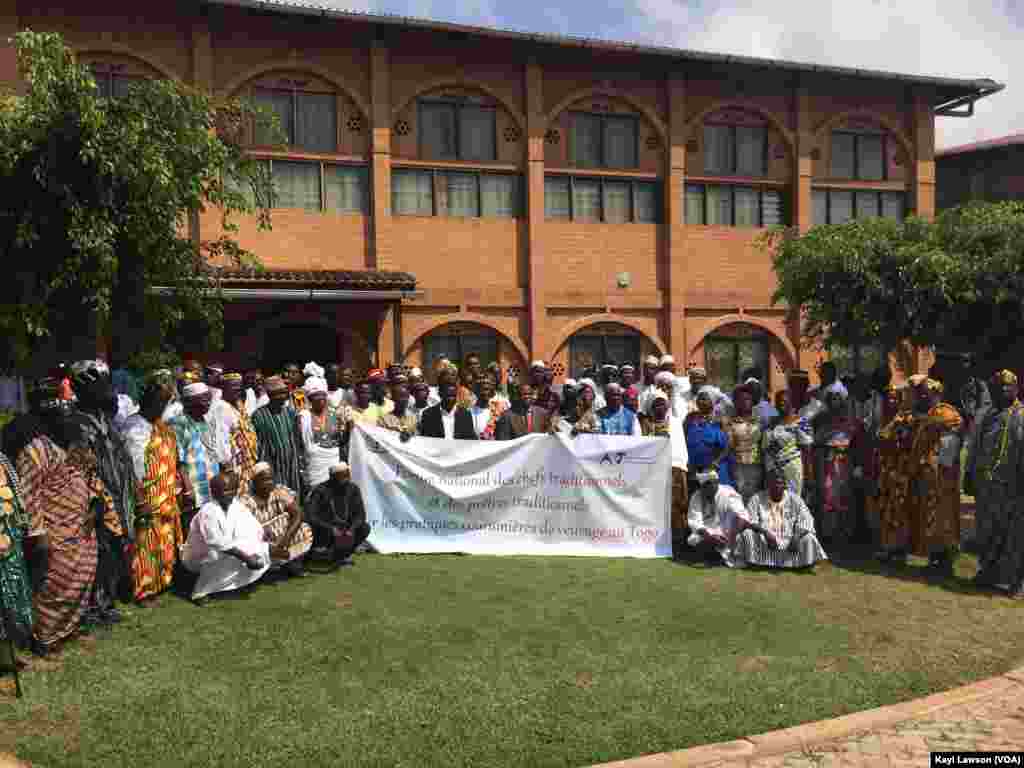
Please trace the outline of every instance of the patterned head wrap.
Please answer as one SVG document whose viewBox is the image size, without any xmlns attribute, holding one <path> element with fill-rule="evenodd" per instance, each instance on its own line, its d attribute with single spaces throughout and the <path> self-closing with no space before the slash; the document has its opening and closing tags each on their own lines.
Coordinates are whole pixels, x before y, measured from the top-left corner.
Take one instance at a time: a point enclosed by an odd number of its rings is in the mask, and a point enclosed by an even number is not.
<svg viewBox="0 0 1024 768">
<path fill-rule="evenodd" d="M 386 378 L 386 374 L 383 370 L 378 368 L 375 368 L 368 371 L 367 376 L 367 381 L 374 381 L 381 380 Z"/>
<path fill-rule="evenodd" d="M 1018 384 L 1018 377 L 1011 371 L 1007 369 L 1003 369 L 993 375 L 992 379 L 1002 385 L 1014 384 Z"/>
<path fill-rule="evenodd" d="M 647 366 L 659 366 L 659 359 L 654 355 L 650 355 L 645 358 L 644 364 Z"/>
<path fill-rule="evenodd" d="M 719 481 L 719 476 L 717 471 L 713 470 L 709 470 L 705 472 L 698 472 L 696 475 L 697 482 L 701 485 L 714 481 L 715 482 Z"/>
<path fill-rule="evenodd" d="M 305 365 L 302 372 L 307 377 L 324 378 L 325 372 L 323 368 L 316 363 L 311 361 Z"/>
<path fill-rule="evenodd" d="M 193 399 L 198 398 L 209 393 L 209 388 L 204 382 L 197 382 L 195 383 L 189 384 L 183 389 L 182 394 L 185 399 Z"/>
<path fill-rule="evenodd" d="M 279 376 L 272 376 L 264 380 L 264 389 L 269 394 L 277 392 L 287 391 L 288 387 L 283 378 Z"/>
<path fill-rule="evenodd" d="M 417 378 L 422 378 L 423 376 L 422 370 L 418 367 L 413 367 L 409 373 L 410 377 Z"/>
<path fill-rule="evenodd" d="M 311 376 L 306 379 L 303 389 L 304 393 L 308 396 L 311 396 L 315 394 L 326 394 L 328 390 L 326 381 L 322 378 L 314 376 Z"/>
</svg>

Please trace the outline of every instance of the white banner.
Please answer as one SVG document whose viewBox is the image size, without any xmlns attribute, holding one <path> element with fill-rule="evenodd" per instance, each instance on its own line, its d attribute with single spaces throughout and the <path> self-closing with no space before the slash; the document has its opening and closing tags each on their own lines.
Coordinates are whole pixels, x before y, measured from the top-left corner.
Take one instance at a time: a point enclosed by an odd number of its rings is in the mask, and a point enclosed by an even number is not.
<svg viewBox="0 0 1024 768">
<path fill-rule="evenodd" d="M 372 530 L 369 541 L 380 552 L 440 553 L 455 552 L 482 554 L 624 556 L 650 558 L 670 555 L 671 445 L 667 439 L 581 435 L 575 438 L 537 434 L 507 442 L 442 440 L 417 436 L 403 444 L 396 433 L 373 427 L 356 426 L 349 449 L 353 480 L 361 490 Z"/>
</svg>

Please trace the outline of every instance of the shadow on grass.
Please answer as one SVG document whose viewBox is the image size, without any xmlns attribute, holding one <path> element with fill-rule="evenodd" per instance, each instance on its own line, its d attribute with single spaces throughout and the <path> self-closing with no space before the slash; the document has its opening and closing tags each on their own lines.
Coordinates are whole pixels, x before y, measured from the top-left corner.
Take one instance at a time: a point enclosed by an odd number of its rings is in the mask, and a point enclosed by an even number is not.
<svg viewBox="0 0 1024 768">
<path fill-rule="evenodd" d="M 830 557 L 834 567 L 862 574 L 891 578 L 914 583 L 930 585 L 955 594 L 972 595 L 987 594 L 998 590 L 979 589 L 973 582 L 973 578 L 962 577 L 957 575 L 949 576 L 927 567 L 901 562 L 880 562 L 872 556 L 861 551 L 833 552 L 829 550 Z M 962 558 L 958 558 L 958 563 L 962 563 Z"/>
</svg>

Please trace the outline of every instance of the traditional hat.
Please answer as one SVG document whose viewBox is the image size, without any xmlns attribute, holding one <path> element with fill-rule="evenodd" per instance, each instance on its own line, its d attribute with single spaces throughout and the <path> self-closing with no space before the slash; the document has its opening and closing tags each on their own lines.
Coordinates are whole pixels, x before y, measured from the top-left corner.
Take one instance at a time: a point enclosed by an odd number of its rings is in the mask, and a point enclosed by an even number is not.
<svg viewBox="0 0 1024 768">
<path fill-rule="evenodd" d="M 281 376 L 272 376 L 265 379 L 264 386 L 265 391 L 269 394 L 275 392 L 287 391 L 288 387 L 284 380 Z"/>
<path fill-rule="evenodd" d="M 714 470 L 709 470 L 705 472 L 698 472 L 696 475 L 697 482 L 702 485 L 712 481 L 718 482 L 719 478 L 718 472 Z"/>
<path fill-rule="evenodd" d="M 610 363 L 606 363 L 601 366 L 602 371 L 608 370 L 615 371 L 619 370 L 617 366 Z"/>
<path fill-rule="evenodd" d="M 311 361 L 306 364 L 302 371 L 305 376 L 309 377 L 324 378 L 325 372 L 323 368 L 316 363 Z"/>
<path fill-rule="evenodd" d="M 272 468 L 270 464 L 264 460 L 253 465 L 252 476 L 255 477 L 264 474 L 272 474 Z"/>
<path fill-rule="evenodd" d="M 204 382 L 195 382 L 185 386 L 182 392 L 183 397 L 186 398 L 192 399 L 200 397 L 209 393 L 209 388 Z"/>
<path fill-rule="evenodd" d="M 625 364 L 620 367 L 620 371 L 635 371 L 635 367 L 633 365 L 629 364 Z"/>
<path fill-rule="evenodd" d="M 675 381 L 675 377 L 670 371 L 660 371 L 654 378 L 655 384 L 666 384 L 674 385 Z"/>
<path fill-rule="evenodd" d="M 222 374 L 224 373 L 224 368 L 222 364 L 218 363 L 209 363 L 205 368 L 205 370 L 214 372 Z"/>
<path fill-rule="evenodd" d="M 644 363 L 646 365 L 650 365 L 655 366 L 659 365 L 659 358 L 654 355 L 649 355 L 645 358 Z"/>
<path fill-rule="evenodd" d="M 326 394 L 328 390 L 326 381 L 322 378 L 314 376 L 311 376 L 306 379 L 303 388 L 304 393 L 309 396 L 316 394 Z"/>
<path fill-rule="evenodd" d="M 706 370 L 703 366 L 695 365 L 691 365 L 687 370 L 687 376 L 697 376 L 706 377 L 707 375 Z"/>
<path fill-rule="evenodd" d="M 236 382 L 240 383 L 243 381 L 243 377 L 241 373 L 235 372 L 230 372 L 222 375 L 222 382 Z"/>
<path fill-rule="evenodd" d="M 659 362 L 659 365 L 665 365 L 674 364 L 675 360 L 673 356 L 668 354 L 662 356 Z"/>
<path fill-rule="evenodd" d="M 422 370 L 418 367 L 413 367 L 409 373 L 410 377 L 418 378 L 422 378 L 423 376 Z"/>
<path fill-rule="evenodd" d="M 368 371 L 366 377 L 368 381 L 372 381 L 386 378 L 386 374 L 383 370 L 378 368 L 375 368 Z"/>
<path fill-rule="evenodd" d="M 530 368 L 531 370 L 538 369 L 545 369 L 547 366 L 544 360 L 536 360 L 531 363 Z"/>
<path fill-rule="evenodd" d="M 1018 384 L 1018 376 L 1008 369 L 1004 369 L 994 373 L 992 379 L 1003 385 L 1012 384 Z"/>
</svg>

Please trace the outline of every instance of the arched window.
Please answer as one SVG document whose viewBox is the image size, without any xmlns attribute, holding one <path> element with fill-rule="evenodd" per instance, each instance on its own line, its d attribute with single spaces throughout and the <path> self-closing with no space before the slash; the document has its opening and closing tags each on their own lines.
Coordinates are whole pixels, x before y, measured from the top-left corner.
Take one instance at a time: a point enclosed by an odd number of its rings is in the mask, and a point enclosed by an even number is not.
<svg viewBox="0 0 1024 768">
<path fill-rule="evenodd" d="M 742 323 L 737 323 L 719 329 L 703 341 L 705 361 L 709 382 L 729 393 L 740 383 L 742 374 L 749 368 L 757 368 L 765 380 L 761 382 L 766 389 L 770 389 L 770 335 L 761 329 Z"/>
<path fill-rule="evenodd" d="M 426 335 L 423 339 L 423 363 L 426 369 L 432 369 L 437 360 L 444 357 L 460 366 L 467 355 L 474 353 L 480 356 L 483 365 L 499 361 L 499 334 L 492 329 L 472 323 L 453 323 L 439 328 Z"/>
<path fill-rule="evenodd" d="M 162 76 L 143 62 L 130 56 L 114 54 L 104 55 L 87 53 L 79 57 L 79 62 L 90 70 L 96 82 L 99 96 L 106 99 L 121 98 L 127 95 L 132 85 L 150 79 L 158 79 Z"/>
<path fill-rule="evenodd" d="M 265 75 L 250 83 L 241 94 L 277 117 L 281 134 L 276 136 L 269 125 L 254 126 L 250 139 L 254 152 L 265 155 L 274 184 L 273 207 L 344 213 L 366 214 L 369 206 L 369 181 L 366 160 L 367 141 L 364 117 L 357 106 L 332 84 L 320 78 L 302 73 L 278 72 Z M 310 154 L 319 155 L 320 159 L 310 159 Z M 283 139 L 284 148 L 275 142 Z"/>
<path fill-rule="evenodd" d="M 569 339 L 569 375 L 574 378 L 578 378 L 605 364 L 621 365 L 629 363 L 635 366 L 640 365 L 644 344 L 644 340 L 641 334 L 631 328 L 613 323 L 604 323 L 591 326 L 576 333 Z"/>
<path fill-rule="evenodd" d="M 850 375 L 870 375 L 884 363 L 888 363 L 888 356 L 884 348 L 879 345 L 856 345 L 852 346 L 832 346 L 829 351 L 829 360 L 835 364 L 839 376 Z"/>
</svg>

